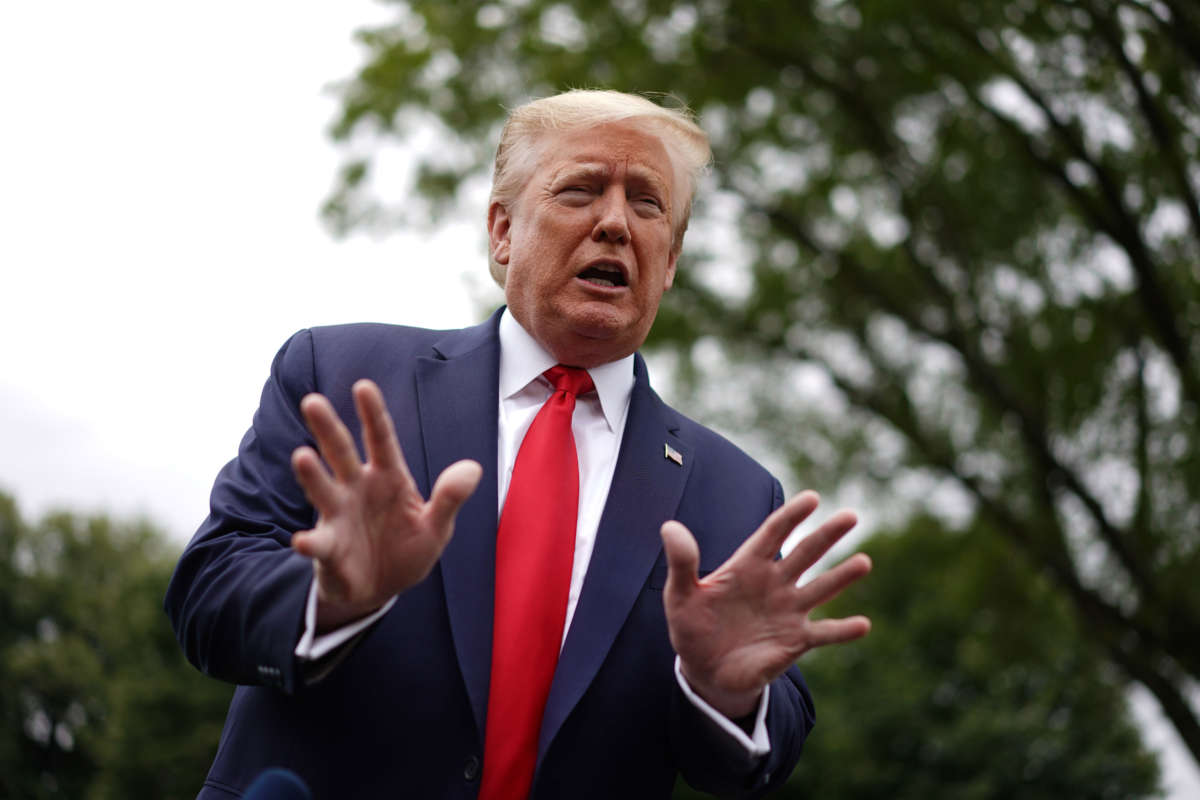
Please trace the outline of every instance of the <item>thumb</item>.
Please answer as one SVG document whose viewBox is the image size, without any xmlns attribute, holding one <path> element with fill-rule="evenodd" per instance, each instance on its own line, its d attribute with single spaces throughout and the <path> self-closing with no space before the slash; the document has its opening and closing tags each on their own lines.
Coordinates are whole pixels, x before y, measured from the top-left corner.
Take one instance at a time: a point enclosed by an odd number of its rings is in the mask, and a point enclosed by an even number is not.
<svg viewBox="0 0 1200 800">
<path fill-rule="evenodd" d="M 662 525 L 660 532 L 668 567 L 668 574 L 664 594 L 675 599 L 682 599 L 691 593 L 698 583 L 699 549 L 694 537 L 684 525 L 676 521 L 668 521 Z"/>
<path fill-rule="evenodd" d="M 435 526 L 440 529 L 445 528 L 448 536 L 458 512 L 462 505 L 475 490 L 482 476 L 482 467 L 476 461 L 462 460 L 447 467 L 439 476 L 432 490 L 426 512 Z"/>
<path fill-rule="evenodd" d="M 320 561 L 331 557 L 333 549 L 331 537 L 323 536 L 316 530 L 296 531 L 291 538 L 291 546 L 298 553 L 306 557 Z"/>
</svg>

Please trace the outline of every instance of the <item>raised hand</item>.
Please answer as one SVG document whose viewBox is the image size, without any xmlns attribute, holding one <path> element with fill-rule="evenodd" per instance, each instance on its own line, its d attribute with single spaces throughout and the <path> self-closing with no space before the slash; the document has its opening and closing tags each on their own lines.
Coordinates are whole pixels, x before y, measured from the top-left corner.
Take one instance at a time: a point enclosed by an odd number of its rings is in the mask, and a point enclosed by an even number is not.
<svg viewBox="0 0 1200 800">
<path fill-rule="evenodd" d="M 764 687 L 811 648 L 860 638 L 869 632 L 871 622 L 865 617 L 813 620 L 809 613 L 871 570 L 871 561 L 865 554 L 856 554 L 803 586 L 796 585 L 801 575 L 857 523 L 852 511 L 840 511 L 799 542 L 785 558 L 775 559 L 785 539 L 819 504 L 817 493 L 804 491 L 772 513 L 723 565 L 702 580 L 698 578 L 699 550 L 694 538 L 681 522 L 667 521 L 660 530 L 669 567 L 664 602 L 671 643 L 680 658 L 682 672 L 694 690 L 712 706 L 733 720 L 752 713 Z"/>
<path fill-rule="evenodd" d="M 326 397 L 310 393 L 301 401 L 300 410 L 329 469 L 311 447 L 297 447 L 292 456 L 293 469 L 307 497 L 320 514 L 315 528 L 293 534 L 292 548 L 314 560 L 318 591 L 317 629 L 328 630 L 371 613 L 395 595 L 418 583 L 430 572 L 450 538 L 457 511 L 478 485 L 483 469 L 474 461 L 460 461 L 447 467 L 438 478 L 426 503 L 410 475 L 379 388 L 370 380 L 358 380 L 352 389 L 366 453 L 366 463 L 361 462 L 353 438 Z"/>
</svg>

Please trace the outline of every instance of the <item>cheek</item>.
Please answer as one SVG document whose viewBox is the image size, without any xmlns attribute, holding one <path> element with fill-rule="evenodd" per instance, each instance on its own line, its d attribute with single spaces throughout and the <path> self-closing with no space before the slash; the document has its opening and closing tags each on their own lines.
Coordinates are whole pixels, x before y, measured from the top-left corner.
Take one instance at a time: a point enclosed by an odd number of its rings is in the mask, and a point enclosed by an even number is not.
<svg viewBox="0 0 1200 800">
<path fill-rule="evenodd" d="M 514 237 L 512 246 L 515 259 L 519 256 L 526 270 L 534 273 L 540 269 L 546 258 L 548 244 L 547 239 L 541 229 L 533 225 L 525 225 Z"/>
<path fill-rule="evenodd" d="M 515 255 L 509 266 L 507 282 L 505 288 L 505 294 L 509 305 L 526 309 L 541 305 L 547 292 L 548 276 L 541 271 L 539 265 L 544 261 L 537 252 L 527 248 L 522 250 L 519 260 Z"/>
</svg>

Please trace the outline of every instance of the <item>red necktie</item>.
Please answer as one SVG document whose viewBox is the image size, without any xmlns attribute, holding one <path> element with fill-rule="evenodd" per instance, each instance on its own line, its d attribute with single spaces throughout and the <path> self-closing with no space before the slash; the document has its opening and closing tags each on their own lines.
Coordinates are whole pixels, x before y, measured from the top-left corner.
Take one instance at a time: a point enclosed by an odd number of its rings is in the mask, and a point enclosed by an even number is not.
<svg viewBox="0 0 1200 800">
<path fill-rule="evenodd" d="M 560 649 L 571 577 L 578 512 L 579 470 L 571 422 L 577 396 L 593 390 L 593 383 L 585 370 L 559 365 L 543 373 L 555 390 L 536 415 L 519 449 L 499 523 L 497 544 L 492 662 L 480 800 L 525 800 L 530 790 L 537 754 L 540 724 Z"/>
</svg>

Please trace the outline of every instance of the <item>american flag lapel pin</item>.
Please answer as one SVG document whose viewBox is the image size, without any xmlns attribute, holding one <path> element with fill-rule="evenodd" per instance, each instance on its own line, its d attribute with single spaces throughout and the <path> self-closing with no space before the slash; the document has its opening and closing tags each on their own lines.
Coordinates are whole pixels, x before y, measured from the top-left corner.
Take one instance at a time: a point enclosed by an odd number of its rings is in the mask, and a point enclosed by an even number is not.
<svg viewBox="0 0 1200 800">
<path fill-rule="evenodd" d="M 664 443 L 664 457 L 680 466 L 683 466 L 683 457 L 681 453 L 670 446 L 668 443 Z"/>
</svg>

